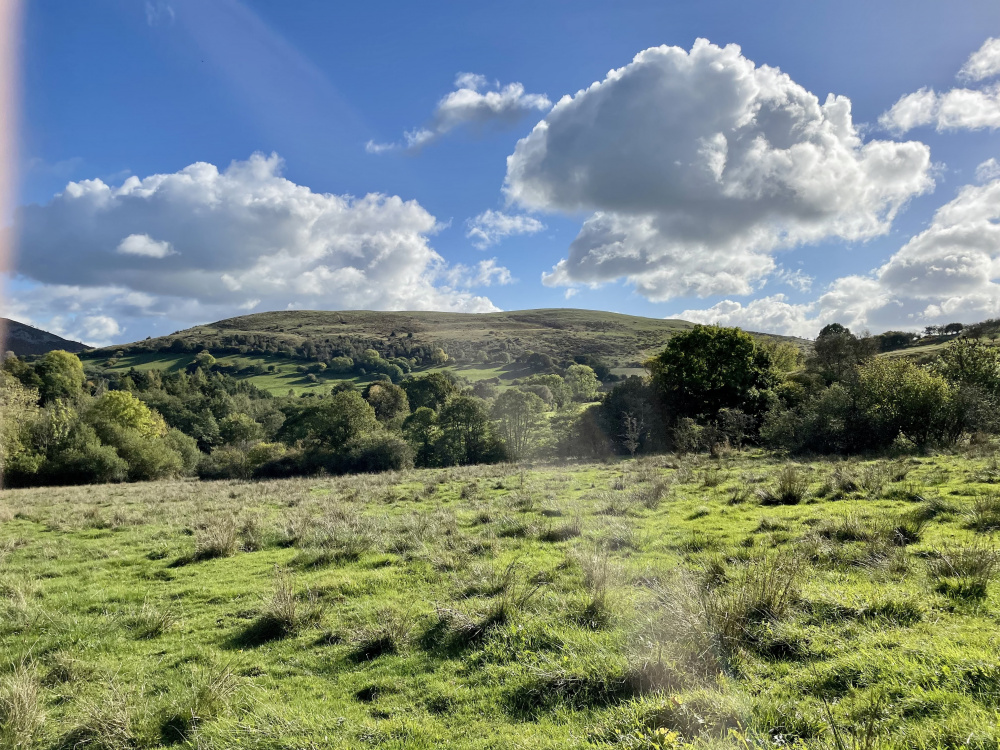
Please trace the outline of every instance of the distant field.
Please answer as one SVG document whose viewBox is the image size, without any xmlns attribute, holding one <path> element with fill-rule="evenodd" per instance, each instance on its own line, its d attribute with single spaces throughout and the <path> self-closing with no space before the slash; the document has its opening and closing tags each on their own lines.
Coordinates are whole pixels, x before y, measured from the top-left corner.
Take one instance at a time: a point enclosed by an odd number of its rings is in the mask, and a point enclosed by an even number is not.
<svg viewBox="0 0 1000 750">
<path fill-rule="evenodd" d="M 297 395 L 307 392 L 325 392 L 339 382 L 350 382 L 362 387 L 372 379 L 320 373 L 317 377 L 317 382 L 311 382 L 306 374 L 297 371 L 297 367 L 314 363 L 275 356 L 224 356 L 217 359 L 218 364 L 230 365 L 236 370 L 256 365 L 268 366 L 273 364 L 276 371 L 258 375 L 238 376 L 275 395 L 284 395 L 291 391 Z M 107 356 L 84 355 L 83 360 L 97 365 L 109 372 L 123 373 L 133 368 L 140 371 L 157 370 L 172 372 L 186 369 L 195 357 L 191 354 L 149 353 L 122 356 L 113 367 L 104 367 Z M 487 365 L 446 365 L 436 367 L 418 368 L 413 371 L 416 376 L 433 372 L 449 372 L 473 382 L 486 379 L 500 378 L 500 388 L 506 387 L 512 379 L 530 374 L 511 366 L 500 367 Z"/>
<path fill-rule="evenodd" d="M 310 478 L 254 484 L 177 482 L 0 492 L 0 746 L 56 748 L 447 748 L 997 748 L 1000 701 L 1000 607 L 995 530 L 1000 528 L 1000 468 L 992 451 L 987 456 L 945 456 L 792 464 L 764 452 L 724 458 L 666 456 L 616 464 L 519 467 L 486 466 L 338 478 Z"/>
</svg>

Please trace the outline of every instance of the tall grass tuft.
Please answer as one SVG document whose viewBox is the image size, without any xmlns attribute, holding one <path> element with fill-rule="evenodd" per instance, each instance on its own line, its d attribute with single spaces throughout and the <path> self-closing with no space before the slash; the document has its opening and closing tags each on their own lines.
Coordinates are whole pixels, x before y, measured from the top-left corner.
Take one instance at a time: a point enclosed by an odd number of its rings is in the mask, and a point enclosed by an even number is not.
<svg viewBox="0 0 1000 750">
<path fill-rule="evenodd" d="M 806 496 L 808 489 L 808 481 L 800 470 L 793 465 L 789 464 L 780 471 L 773 485 L 769 487 L 758 489 L 757 494 L 760 505 L 792 505 L 800 503 Z"/>
<path fill-rule="evenodd" d="M 147 597 L 140 607 L 128 610 L 121 617 L 122 626 L 131 632 L 137 639 L 148 639 L 158 637 L 171 628 L 179 619 L 174 609 L 170 606 L 160 607 L 150 602 Z"/>
<path fill-rule="evenodd" d="M 296 590 L 294 577 L 289 571 L 276 567 L 274 579 L 274 592 L 264 612 L 241 634 L 235 640 L 235 645 L 253 646 L 294 635 L 306 627 L 320 623 L 324 613 L 324 608 L 312 591 L 306 590 L 305 601 L 300 601 Z"/>
<path fill-rule="evenodd" d="M 1000 529 L 1000 494 L 993 491 L 989 491 L 976 496 L 967 514 L 967 527 L 981 533 L 987 533 Z"/>
<path fill-rule="evenodd" d="M 0 745 L 11 750 L 25 750 L 36 746 L 36 739 L 44 719 L 40 698 L 41 687 L 35 673 L 23 665 L 16 668 L 13 673 L 4 677 L 0 683 Z"/>
<path fill-rule="evenodd" d="M 141 745 L 133 708 L 129 702 L 126 692 L 116 681 L 111 681 L 106 692 L 98 700 L 92 699 L 85 701 L 82 705 L 80 721 L 63 740 L 62 746 L 74 748 L 92 748 L 96 750 L 133 750 Z"/>
<path fill-rule="evenodd" d="M 947 596 L 962 599 L 981 600 L 986 598 L 989 584 L 996 576 L 1000 562 L 1000 555 L 994 547 L 979 543 L 963 548 L 950 548 L 941 550 L 938 557 L 929 559 L 927 563 L 928 573 L 934 584 L 935 590 Z"/>
<path fill-rule="evenodd" d="M 202 528 L 196 531 L 195 547 L 193 558 L 196 561 L 232 556 L 238 551 L 239 545 L 237 524 L 231 516 L 210 518 L 204 524 Z"/>
</svg>

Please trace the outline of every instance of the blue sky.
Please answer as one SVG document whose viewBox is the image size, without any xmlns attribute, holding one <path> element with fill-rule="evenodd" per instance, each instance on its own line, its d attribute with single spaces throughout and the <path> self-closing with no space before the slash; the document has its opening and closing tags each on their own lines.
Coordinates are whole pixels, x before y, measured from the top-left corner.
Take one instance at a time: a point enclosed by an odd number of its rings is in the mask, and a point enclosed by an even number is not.
<svg viewBox="0 0 1000 750">
<path fill-rule="evenodd" d="M 725 323 L 808 336 L 832 320 L 876 330 L 1000 316 L 998 227 L 1000 160 L 1000 48 L 1000 6 L 995 2 L 733 2 L 333 3 L 308 0 L 99 0 L 88 3 L 34 0 L 26 7 L 18 273 L 8 283 L 5 314 L 92 343 L 125 342 L 237 314 L 289 307 L 483 310 L 570 306 Z"/>
</svg>

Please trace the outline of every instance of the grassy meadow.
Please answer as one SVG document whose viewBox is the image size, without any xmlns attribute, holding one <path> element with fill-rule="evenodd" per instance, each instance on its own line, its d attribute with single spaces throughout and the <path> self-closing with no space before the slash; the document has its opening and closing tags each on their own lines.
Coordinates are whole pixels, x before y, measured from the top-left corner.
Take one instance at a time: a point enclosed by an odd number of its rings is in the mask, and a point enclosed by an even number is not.
<svg viewBox="0 0 1000 750">
<path fill-rule="evenodd" d="M 915 748 L 1000 748 L 1000 601 L 994 531 L 1000 528 L 1000 465 L 991 449 L 958 455 L 796 463 L 765 453 L 653 458 L 605 464 L 471 467 L 259 483 L 182 481 L 0 492 L 0 747 L 7 748 L 660 748 L 698 747 Z"/>
</svg>

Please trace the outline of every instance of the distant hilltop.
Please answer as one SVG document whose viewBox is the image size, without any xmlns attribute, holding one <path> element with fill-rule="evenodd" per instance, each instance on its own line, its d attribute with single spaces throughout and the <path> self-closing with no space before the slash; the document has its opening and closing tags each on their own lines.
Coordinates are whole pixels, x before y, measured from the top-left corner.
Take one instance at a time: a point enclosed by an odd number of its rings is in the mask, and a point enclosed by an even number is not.
<svg viewBox="0 0 1000 750">
<path fill-rule="evenodd" d="M 45 331 L 10 319 L 0 318 L 0 325 L 4 330 L 4 338 L 3 351 L 10 351 L 19 356 L 32 355 L 41 355 L 53 350 L 63 350 L 77 354 L 90 348 L 82 343 L 66 339 Z"/>
</svg>

